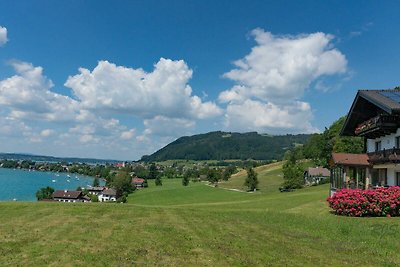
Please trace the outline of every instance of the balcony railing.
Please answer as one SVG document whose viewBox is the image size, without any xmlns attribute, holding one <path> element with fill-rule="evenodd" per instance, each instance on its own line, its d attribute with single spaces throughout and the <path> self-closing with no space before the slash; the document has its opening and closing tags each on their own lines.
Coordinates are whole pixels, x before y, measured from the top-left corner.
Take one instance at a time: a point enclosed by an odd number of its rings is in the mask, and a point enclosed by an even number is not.
<svg viewBox="0 0 400 267">
<path fill-rule="evenodd" d="M 400 149 L 398 148 L 395 148 L 391 149 L 385 149 L 381 151 L 374 152 L 368 153 L 369 158 L 369 162 L 373 164 L 386 163 L 400 163 Z"/>
<path fill-rule="evenodd" d="M 382 136 L 396 132 L 397 128 L 400 126 L 400 117 L 396 115 L 379 115 L 359 124 L 355 130 L 355 134 L 361 136 L 365 136 L 368 138 L 374 138 Z"/>
</svg>

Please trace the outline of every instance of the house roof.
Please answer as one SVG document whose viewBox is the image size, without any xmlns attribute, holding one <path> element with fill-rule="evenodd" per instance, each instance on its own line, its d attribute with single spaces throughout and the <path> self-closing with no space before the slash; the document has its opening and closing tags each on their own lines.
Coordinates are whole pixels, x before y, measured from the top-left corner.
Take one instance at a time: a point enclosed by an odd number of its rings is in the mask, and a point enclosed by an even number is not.
<svg viewBox="0 0 400 267">
<path fill-rule="evenodd" d="M 307 171 L 308 171 L 308 175 L 311 176 L 328 176 L 326 177 L 330 176 L 330 171 L 328 169 L 321 167 L 309 167 Z"/>
<path fill-rule="evenodd" d="M 77 199 L 81 196 L 82 192 L 81 191 L 77 191 L 61 190 L 56 190 L 52 195 L 53 198 L 58 198 L 73 199 Z"/>
<path fill-rule="evenodd" d="M 88 191 L 102 191 L 106 188 L 103 186 L 99 186 L 97 187 L 90 187 L 89 186 Z"/>
<path fill-rule="evenodd" d="M 144 179 L 140 178 L 133 178 L 132 181 L 132 183 L 143 183 L 146 181 Z"/>
<path fill-rule="evenodd" d="M 333 165 L 337 165 L 354 166 L 369 166 L 370 164 L 368 160 L 369 160 L 369 158 L 367 154 L 360 154 L 340 153 L 332 153 L 332 157 Z"/>
<path fill-rule="evenodd" d="M 102 191 L 103 195 L 107 195 L 116 196 L 117 194 L 116 190 L 112 188 L 109 188 Z"/>
<path fill-rule="evenodd" d="M 400 90 L 359 90 L 356 95 L 346 119 L 343 127 L 341 131 L 341 135 L 353 136 L 355 135 L 354 131 L 358 124 L 367 120 L 382 113 L 389 114 L 389 115 L 400 114 Z"/>
</svg>

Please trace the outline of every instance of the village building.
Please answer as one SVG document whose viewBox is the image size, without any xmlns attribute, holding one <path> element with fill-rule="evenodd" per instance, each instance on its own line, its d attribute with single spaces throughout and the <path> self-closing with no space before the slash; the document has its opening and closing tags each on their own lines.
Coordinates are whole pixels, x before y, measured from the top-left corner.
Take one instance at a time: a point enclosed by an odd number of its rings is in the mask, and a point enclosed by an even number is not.
<svg viewBox="0 0 400 267">
<path fill-rule="evenodd" d="M 90 197 L 89 199 L 86 195 L 85 197 L 81 191 L 65 190 L 57 190 L 52 194 L 52 198 L 54 201 L 65 202 L 90 202 Z"/>
<path fill-rule="evenodd" d="M 319 167 L 309 167 L 304 173 L 304 180 L 306 185 L 312 185 L 319 184 L 324 181 L 330 179 L 330 172 L 327 168 Z"/>
<path fill-rule="evenodd" d="M 365 154 L 355 154 L 333 153 L 330 164 L 332 169 L 331 182 L 331 196 L 337 189 L 344 188 L 361 188 L 365 189 L 383 186 L 391 186 L 400 185 L 400 90 L 359 90 L 354 100 L 343 127 L 341 131 L 341 135 L 346 136 L 358 136 L 364 139 Z"/>
<path fill-rule="evenodd" d="M 105 189 L 107 188 L 103 186 L 99 186 L 97 187 L 91 187 L 87 188 L 89 194 L 95 195 L 98 196 L 101 194 L 104 189 Z"/>
<path fill-rule="evenodd" d="M 117 197 L 117 192 L 116 190 L 111 188 L 106 188 L 108 189 L 104 189 L 98 196 L 98 198 L 99 202 L 116 201 Z"/>
<path fill-rule="evenodd" d="M 132 178 L 132 186 L 138 188 L 144 188 L 145 179 L 137 177 L 133 177 L 135 178 Z"/>
</svg>

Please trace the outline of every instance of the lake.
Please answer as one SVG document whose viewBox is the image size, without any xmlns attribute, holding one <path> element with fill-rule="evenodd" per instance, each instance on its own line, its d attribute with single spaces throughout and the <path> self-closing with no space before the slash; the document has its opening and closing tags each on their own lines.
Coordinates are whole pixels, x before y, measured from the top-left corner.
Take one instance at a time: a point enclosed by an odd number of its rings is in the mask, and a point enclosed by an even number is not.
<svg viewBox="0 0 400 267">
<path fill-rule="evenodd" d="M 36 201 L 36 197 L 35 195 L 38 190 L 43 187 L 49 186 L 57 190 L 76 190 L 77 187 L 87 187 L 93 183 L 93 177 L 71 174 L 69 178 L 67 173 L 60 173 L 46 172 L 22 170 L 18 169 L 16 170 L 12 169 L 0 168 L 0 201 L 9 201 L 16 199 L 19 201 Z M 104 181 L 100 180 L 101 185 L 104 185 Z"/>
</svg>

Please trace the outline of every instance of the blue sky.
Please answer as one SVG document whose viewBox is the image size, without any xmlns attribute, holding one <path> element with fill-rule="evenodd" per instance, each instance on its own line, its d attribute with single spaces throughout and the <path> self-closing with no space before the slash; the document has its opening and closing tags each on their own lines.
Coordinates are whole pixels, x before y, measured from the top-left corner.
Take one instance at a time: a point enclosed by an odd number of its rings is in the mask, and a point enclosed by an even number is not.
<svg viewBox="0 0 400 267">
<path fill-rule="evenodd" d="M 319 132 L 348 111 L 357 89 L 392 88 L 399 85 L 400 39 L 399 18 L 397 14 L 400 4 L 394 1 L 383 4 L 369 1 L 228 1 L 20 1 L 0 1 L 0 152 L 23 152 L 61 156 L 72 156 L 137 160 L 144 154 L 151 153 L 180 136 L 217 130 L 247 132 L 252 131 L 275 134 Z"/>
</svg>

